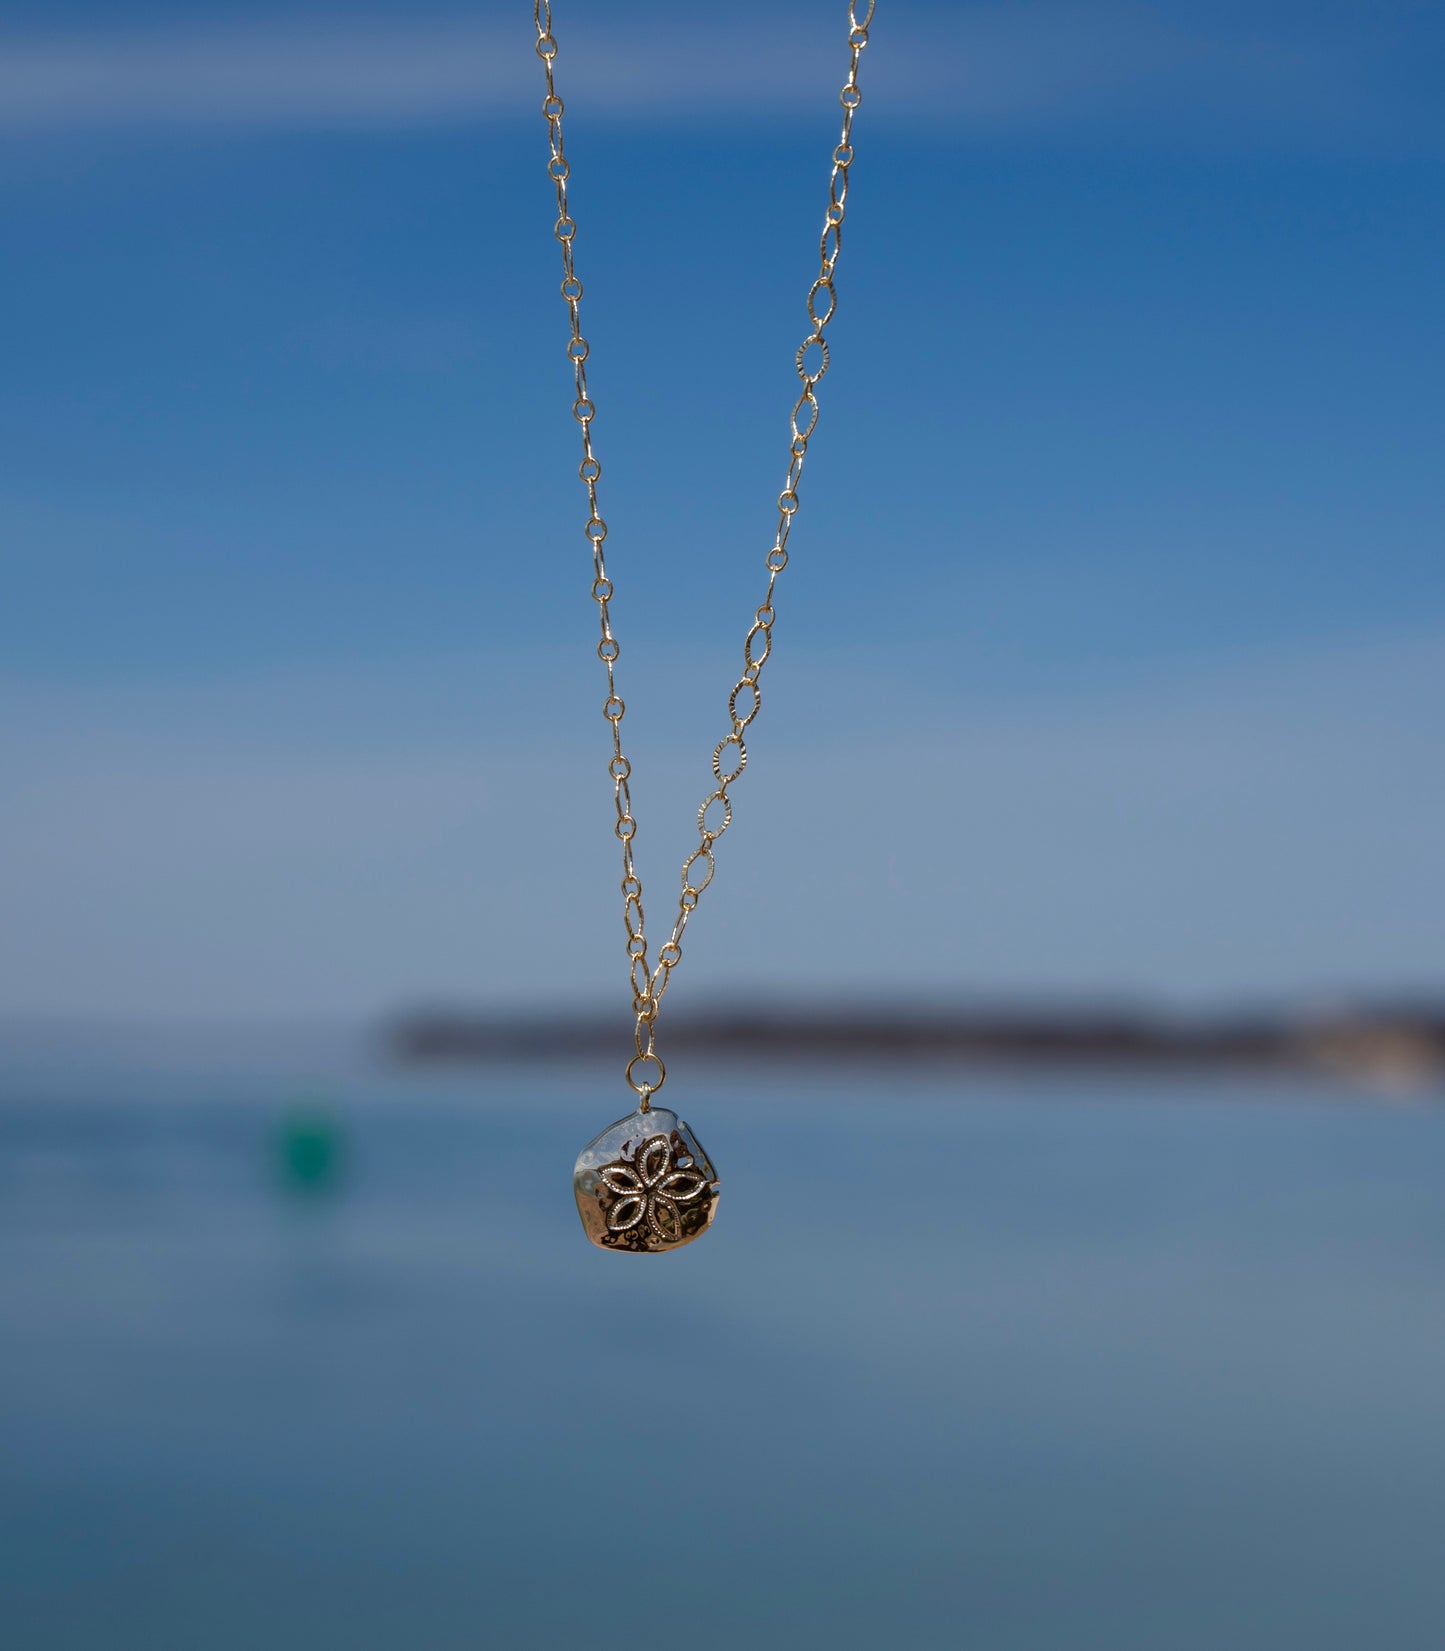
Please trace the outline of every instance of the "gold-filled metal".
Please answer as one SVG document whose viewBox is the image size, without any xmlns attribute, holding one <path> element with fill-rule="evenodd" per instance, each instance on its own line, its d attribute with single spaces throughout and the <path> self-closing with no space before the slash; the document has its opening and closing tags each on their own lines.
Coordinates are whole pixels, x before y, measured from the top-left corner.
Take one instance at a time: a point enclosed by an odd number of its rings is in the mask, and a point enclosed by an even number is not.
<svg viewBox="0 0 1445 1651">
<path fill-rule="evenodd" d="M 574 1194 L 586 1235 L 597 1247 L 628 1253 L 657 1253 L 682 1247 L 706 1231 L 716 1213 L 719 1185 L 714 1167 L 688 1126 L 669 1110 L 658 1108 L 646 1112 L 638 1111 L 610 1126 L 583 1149 L 574 1166 Z"/>
<path fill-rule="evenodd" d="M 777 525 L 766 555 L 767 592 L 745 637 L 743 669 L 728 698 L 729 731 L 714 749 L 712 768 L 714 783 L 697 814 L 698 846 L 684 863 L 674 925 L 651 962 L 634 847 L 637 828 L 630 795 L 631 764 L 623 750 L 621 727 L 626 708 L 617 688 L 616 671 L 620 650 L 609 616 L 614 588 L 604 559 L 608 528 L 599 508 L 600 463 L 593 450 L 595 411 L 586 380 L 590 346 L 579 325 L 583 287 L 575 268 L 576 222 L 569 210 L 570 164 L 564 150 L 563 101 L 556 91 L 554 69 L 557 52 L 550 0 L 533 0 L 538 52 L 547 89 L 540 109 L 548 125 L 550 156 L 546 167 L 556 196 L 555 234 L 564 270 L 560 290 L 570 321 L 566 350 L 574 384 L 573 415 L 581 431 L 582 457 L 578 472 L 587 492 L 586 534 L 600 628 L 597 652 L 607 674 L 603 712 L 612 734 L 608 771 L 614 787 L 615 833 L 622 850 L 625 944 L 635 1025 L 636 1055 L 627 1063 L 626 1080 L 639 1099 L 638 1112 L 603 1132 L 580 1156 L 573 1176 L 578 1206 L 590 1239 L 603 1247 L 643 1252 L 678 1247 L 707 1229 L 716 1207 L 717 1179 L 695 1139 L 674 1114 L 650 1107 L 667 1074 L 655 1047 L 655 1023 L 672 972 L 681 959 L 683 933 L 715 871 L 714 846 L 733 819 L 730 787 L 741 778 L 748 758 L 743 735 L 761 710 L 760 675 L 772 651 L 775 586 L 788 561 L 788 540 L 799 506 L 799 483 L 820 410 L 815 390 L 831 363 L 825 332 L 837 309 L 835 278 L 854 151 L 852 127 L 861 99 L 857 73 L 874 13 L 874 0 L 848 0 L 848 71 L 838 98 L 843 110 L 840 139 L 832 152 L 827 206 L 819 246 L 819 267 L 805 300 L 810 329 L 796 353 L 795 364 L 803 389 L 790 414 L 789 460 L 784 487 L 777 497 Z"/>
</svg>

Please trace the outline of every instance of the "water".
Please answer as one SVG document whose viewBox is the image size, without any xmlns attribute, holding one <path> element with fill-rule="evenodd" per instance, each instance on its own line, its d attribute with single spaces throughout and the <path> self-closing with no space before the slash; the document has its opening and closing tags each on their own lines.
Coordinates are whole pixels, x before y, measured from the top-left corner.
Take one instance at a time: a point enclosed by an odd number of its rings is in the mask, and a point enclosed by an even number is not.
<svg viewBox="0 0 1445 1651">
<path fill-rule="evenodd" d="M 354 1069 L 320 1086 L 342 1126 L 334 1158 L 277 1136 L 290 1080 L 199 1058 L 172 1064 L 32 1065 L 6 1074 L 0 1113 L 0 1560 L 5 1646 L 20 1651 L 251 1651 L 654 1646 L 1159 1651 L 1291 1647 L 1437 1651 L 1445 1641 L 1445 1197 L 1445 1114 L 1283 1086 L 1189 1086 L 1173 1080 L 973 1078 L 738 1068 L 668 1092 L 717 1162 L 725 1185 L 715 1231 L 673 1257 L 614 1257 L 586 1246 L 569 1195 L 575 1151 L 618 1111 L 612 1081 L 572 1068 L 402 1079 Z"/>
</svg>

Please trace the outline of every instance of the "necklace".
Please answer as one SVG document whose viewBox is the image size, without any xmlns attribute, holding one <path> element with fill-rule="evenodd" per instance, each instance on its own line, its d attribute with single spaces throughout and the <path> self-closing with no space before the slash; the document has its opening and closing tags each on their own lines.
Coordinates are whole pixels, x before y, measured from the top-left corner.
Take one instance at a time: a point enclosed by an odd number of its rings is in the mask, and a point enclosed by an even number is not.
<svg viewBox="0 0 1445 1651">
<path fill-rule="evenodd" d="M 673 1112 L 652 1104 L 667 1075 L 655 1041 L 657 1018 L 689 919 L 715 874 L 714 846 L 732 821 L 731 789 L 748 761 L 744 733 L 760 711 L 760 676 L 771 651 L 775 585 L 788 561 L 788 544 L 804 462 L 820 411 L 815 389 L 830 365 L 825 332 L 837 306 L 834 279 L 854 151 L 850 132 L 861 98 L 857 75 L 876 0 L 847 0 L 849 68 L 839 96 L 843 111 L 840 140 L 833 150 L 828 203 L 819 247 L 820 271 L 806 298 L 810 330 L 796 354 L 796 369 L 803 388 L 790 414 L 790 457 L 785 486 L 778 498 L 778 526 L 766 557 L 767 591 L 744 640 L 744 667 L 727 700 L 730 729 L 712 753 L 714 786 L 697 812 L 698 846 L 683 866 L 676 919 L 653 964 L 644 930 L 643 889 L 634 861 L 635 822 L 629 791 L 630 766 L 620 735 L 626 705 L 618 694 L 615 667 L 620 651 L 609 617 L 613 589 L 603 552 L 608 529 L 599 509 L 598 484 L 602 472 L 591 437 L 595 408 L 588 394 L 586 367 L 590 347 L 579 326 L 583 289 L 573 262 L 576 223 L 569 210 L 562 120 L 564 108 L 553 78 L 557 48 L 549 0 L 534 0 L 536 50 L 545 71 L 546 93 L 542 106 L 551 139 L 548 171 L 556 192 L 555 237 L 561 246 L 563 277 L 560 289 L 571 322 L 567 353 L 573 368 L 575 395 L 572 411 L 582 437 L 581 476 L 590 508 L 585 526 L 594 575 L 591 593 L 601 616 L 598 654 L 606 670 L 607 694 L 602 710 L 612 732 L 611 776 L 624 875 L 621 886 L 636 1051 L 626 1064 L 626 1081 L 638 1099 L 634 1112 L 605 1129 L 583 1149 L 574 1166 L 574 1195 L 588 1239 L 605 1249 L 645 1253 L 677 1248 L 706 1232 L 716 1212 L 720 1185 L 715 1168 L 690 1128 Z"/>
</svg>

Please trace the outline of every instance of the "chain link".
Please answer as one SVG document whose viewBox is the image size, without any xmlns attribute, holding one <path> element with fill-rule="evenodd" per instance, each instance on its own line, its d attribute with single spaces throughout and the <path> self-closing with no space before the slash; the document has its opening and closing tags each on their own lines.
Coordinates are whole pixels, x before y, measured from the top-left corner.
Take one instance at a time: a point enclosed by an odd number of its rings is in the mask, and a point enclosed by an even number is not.
<svg viewBox="0 0 1445 1651">
<path fill-rule="evenodd" d="M 570 213 L 567 188 L 570 172 L 563 139 L 563 102 L 556 92 L 554 73 L 557 45 L 552 29 L 550 0 L 534 0 L 536 47 L 547 81 L 542 113 L 548 124 L 551 155 L 547 167 L 555 188 L 557 211 L 554 234 L 561 247 L 563 274 L 560 291 L 568 312 L 571 333 L 566 347 L 575 380 L 573 415 L 581 430 L 583 453 L 578 472 L 586 488 L 589 514 L 584 530 L 590 546 L 594 576 L 591 593 L 600 615 L 598 654 L 606 669 L 607 694 L 602 711 L 612 730 L 610 774 L 614 787 L 615 833 L 621 844 L 623 911 L 635 1028 L 635 1053 L 625 1073 L 644 1113 L 665 1079 L 665 1068 L 655 1049 L 655 1023 L 672 971 L 680 961 L 686 924 L 715 873 L 714 847 L 733 819 L 730 791 L 748 762 L 744 733 L 761 710 L 760 678 L 772 648 L 775 585 L 789 561 L 788 541 L 799 503 L 799 487 L 809 443 L 820 417 L 816 388 L 830 366 L 825 331 L 836 311 L 834 274 L 840 250 L 853 150 L 852 125 L 862 97 L 856 77 L 875 9 L 875 0 L 851 0 L 847 6 L 849 65 L 839 96 L 843 111 L 840 140 L 833 150 L 828 202 L 819 244 L 820 270 L 805 300 L 810 329 L 796 353 L 796 369 L 803 388 L 790 414 L 790 456 L 784 488 L 778 497 L 778 525 L 766 556 L 767 590 L 744 640 L 744 667 L 728 698 L 729 733 L 716 745 L 711 766 L 715 783 L 697 813 L 699 845 L 683 865 L 677 913 L 669 936 L 651 964 L 633 845 L 637 828 L 630 797 L 631 764 L 623 751 L 621 729 L 626 707 L 618 693 L 615 668 L 620 651 L 610 619 L 611 586 L 603 548 L 608 530 L 597 500 L 601 468 L 594 452 L 592 427 L 596 411 L 588 393 L 586 366 L 590 348 L 580 326 L 581 285 L 574 263 L 575 221 Z"/>
</svg>

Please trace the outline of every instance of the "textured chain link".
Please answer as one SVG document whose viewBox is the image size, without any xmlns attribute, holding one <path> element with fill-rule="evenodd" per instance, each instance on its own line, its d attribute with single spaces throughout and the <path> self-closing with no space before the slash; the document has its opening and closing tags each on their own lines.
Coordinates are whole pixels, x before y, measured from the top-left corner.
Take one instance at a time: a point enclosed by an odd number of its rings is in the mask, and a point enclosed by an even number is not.
<svg viewBox="0 0 1445 1651">
<path fill-rule="evenodd" d="M 567 189 L 570 169 L 565 153 L 562 122 L 565 105 L 555 89 L 554 64 L 557 54 L 549 0 L 534 0 L 537 52 L 545 71 L 546 95 L 541 106 L 551 139 L 548 172 L 555 187 L 557 211 L 554 233 L 562 252 L 563 278 L 560 289 L 571 322 L 567 350 L 576 384 L 573 415 L 581 429 L 583 456 L 578 470 L 587 492 L 589 511 L 584 531 L 589 542 L 594 575 L 591 594 L 598 606 L 601 632 L 597 652 L 606 669 L 607 694 L 602 711 L 613 732 L 609 773 L 614 784 L 615 832 L 622 847 L 624 918 L 637 1051 L 625 1073 L 645 1112 L 666 1074 L 655 1047 L 656 1019 L 672 972 L 681 959 L 684 930 L 715 870 L 714 846 L 732 821 L 731 790 L 748 761 L 744 733 L 761 709 L 760 678 L 772 647 L 774 586 L 789 560 L 788 541 L 799 503 L 799 485 L 809 444 L 820 417 L 816 388 L 830 365 L 825 332 L 837 309 L 834 281 L 853 159 L 852 128 L 861 97 L 857 76 L 876 0 L 852 0 L 848 5 L 848 74 L 839 94 L 843 112 L 840 140 L 833 150 L 828 203 L 819 245 L 820 269 L 805 301 L 811 329 L 796 353 L 796 370 L 804 388 L 790 414 L 790 456 L 784 488 L 778 497 L 778 525 L 766 558 L 767 590 L 744 640 L 744 669 L 727 698 L 730 729 L 712 753 L 713 787 L 697 811 L 698 847 L 684 863 L 676 918 L 652 965 L 644 929 L 643 888 L 633 859 L 636 830 L 629 789 L 631 765 L 622 748 L 621 727 L 626 707 L 618 693 L 615 668 L 620 652 L 609 615 L 613 589 L 603 552 L 608 530 L 598 504 L 599 466 L 591 433 L 596 409 L 588 394 L 586 366 L 590 348 L 579 323 L 583 289 L 573 263 L 576 223 L 570 213 Z"/>
</svg>

